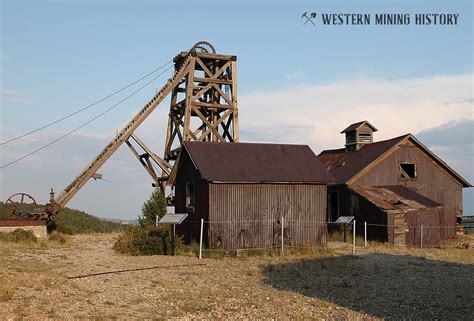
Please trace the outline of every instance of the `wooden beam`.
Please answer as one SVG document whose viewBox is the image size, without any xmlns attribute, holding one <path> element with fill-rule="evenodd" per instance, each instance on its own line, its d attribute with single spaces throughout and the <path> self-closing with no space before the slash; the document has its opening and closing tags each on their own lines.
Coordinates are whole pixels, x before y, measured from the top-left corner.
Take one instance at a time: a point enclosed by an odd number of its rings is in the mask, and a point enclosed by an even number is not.
<svg viewBox="0 0 474 321">
<path fill-rule="evenodd" d="M 207 83 L 213 83 L 224 84 L 231 85 L 232 83 L 232 81 L 231 80 L 219 79 L 203 78 L 201 77 L 194 77 L 194 81 L 198 82 Z"/>
<path fill-rule="evenodd" d="M 218 119 L 214 125 L 215 126 L 217 126 L 224 120 L 232 113 L 232 110 L 229 109 Z M 210 129 L 209 127 L 198 139 L 200 141 L 202 141 L 202 138 L 209 134 L 212 130 L 213 129 L 212 125 Z M 225 141 L 224 139 L 223 141 Z"/>
<path fill-rule="evenodd" d="M 230 110 L 228 109 L 232 110 L 235 109 L 231 106 L 222 104 L 214 103 L 196 102 L 194 102 L 193 105 L 199 107 L 204 107 L 202 108 L 221 110 L 221 109 Z"/>
<path fill-rule="evenodd" d="M 224 142 L 225 140 L 219 133 L 217 128 L 213 127 L 217 125 L 215 125 L 210 123 L 202 113 L 198 109 L 193 106 L 193 110 L 201 119 L 208 127 L 208 130 L 212 131 L 219 139 L 220 140 Z M 201 137 L 197 139 L 200 141 L 201 141 Z M 204 136 L 206 135 L 201 135 Z"/>
<path fill-rule="evenodd" d="M 233 61 L 231 67 L 232 84 L 231 89 L 232 100 L 233 112 L 233 138 L 234 142 L 238 142 L 239 140 L 239 129 L 238 110 L 237 89 L 237 84 L 236 65 L 236 61 Z"/>
</svg>

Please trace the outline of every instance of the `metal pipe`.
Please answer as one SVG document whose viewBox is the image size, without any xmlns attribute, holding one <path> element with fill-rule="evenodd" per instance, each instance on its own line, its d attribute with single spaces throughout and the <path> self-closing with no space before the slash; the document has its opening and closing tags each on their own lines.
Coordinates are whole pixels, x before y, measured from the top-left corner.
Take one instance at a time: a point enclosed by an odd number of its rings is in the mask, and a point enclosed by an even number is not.
<svg viewBox="0 0 474 321">
<path fill-rule="evenodd" d="M 204 221 L 202 218 L 201 220 L 200 233 L 200 237 L 199 254 L 199 259 L 202 259 L 202 248 L 203 232 L 203 227 Z"/>
<path fill-rule="evenodd" d="M 285 255 L 284 254 L 284 219 L 285 218 L 281 217 L 281 256 Z"/>
<path fill-rule="evenodd" d="M 355 255 L 355 248 L 356 232 L 356 220 L 354 220 L 353 223 L 353 238 L 352 255 Z"/>
<path fill-rule="evenodd" d="M 367 222 L 364 222 L 364 246 L 367 247 Z"/>
<path fill-rule="evenodd" d="M 421 237 L 420 243 L 420 247 L 423 248 L 423 225 L 421 225 L 420 234 L 420 239 Z"/>
</svg>

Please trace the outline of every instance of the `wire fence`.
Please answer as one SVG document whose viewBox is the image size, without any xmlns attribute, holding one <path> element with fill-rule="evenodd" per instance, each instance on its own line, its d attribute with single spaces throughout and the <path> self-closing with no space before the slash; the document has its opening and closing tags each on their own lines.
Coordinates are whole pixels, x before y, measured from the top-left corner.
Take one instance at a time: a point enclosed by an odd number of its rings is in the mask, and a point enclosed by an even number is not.
<svg viewBox="0 0 474 321">
<path fill-rule="evenodd" d="M 367 247 L 373 244 L 383 243 L 395 246 L 427 248 L 439 247 L 442 240 L 455 236 L 457 227 L 455 223 L 449 226 L 431 225 L 412 225 L 402 224 L 398 225 L 380 224 L 353 221 L 348 223 L 341 223 L 318 221 L 309 221 L 281 218 L 261 220 L 221 221 L 185 221 L 179 228 L 181 234 L 189 241 L 196 241 L 199 245 L 199 257 L 203 258 L 203 254 L 216 253 L 224 255 L 236 255 L 261 251 L 275 255 L 283 255 L 300 251 L 307 253 L 329 248 L 334 249 L 356 255 L 357 248 Z"/>
</svg>

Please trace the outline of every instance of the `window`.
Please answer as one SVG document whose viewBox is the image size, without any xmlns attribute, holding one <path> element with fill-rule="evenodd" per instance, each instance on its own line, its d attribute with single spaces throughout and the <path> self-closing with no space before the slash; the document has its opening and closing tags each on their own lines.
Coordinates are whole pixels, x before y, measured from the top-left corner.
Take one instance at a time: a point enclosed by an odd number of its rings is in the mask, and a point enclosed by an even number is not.
<svg viewBox="0 0 474 321">
<path fill-rule="evenodd" d="M 416 165 L 412 163 L 400 163 L 400 177 L 403 179 L 415 179 L 416 177 Z"/>
<path fill-rule="evenodd" d="M 193 208 L 194 206 L 194 183 L 191 182 L 189 183 L 190 182 L 186 183 L 186 207 L 189 208 Z"/>
</svg>

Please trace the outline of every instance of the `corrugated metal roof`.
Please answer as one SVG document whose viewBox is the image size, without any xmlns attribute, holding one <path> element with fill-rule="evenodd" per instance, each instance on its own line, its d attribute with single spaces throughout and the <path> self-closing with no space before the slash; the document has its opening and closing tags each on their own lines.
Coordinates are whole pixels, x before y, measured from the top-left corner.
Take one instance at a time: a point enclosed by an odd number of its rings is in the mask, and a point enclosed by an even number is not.
<svg viewBox="0 0 474 321">
<path fill-rule="evenodd" d="M 323 163 L 338 183 L 344 183 L 351 178 L 368 165 L 374 161 L 384 153 L 409 135 L 409 134 L 383 141 L 363 145 L 358 151 L 346 152 L 345 149 L 329 150 L 324 151 L 317 156 Z"/>
<path fill-rule="evenodd" d="M 356 130 L 361 126 L 364 124 L 365 124 L 371 128 L 372 128 L 373 131 L 378 131 L 373 125 L 368 122 L 369 121 L 364 120 L 350 125 L 345 129 L 340 133 L 344 133 Z"/>
<path fill-rule="evenodd" d="M 396 185 L 392 185 L 394 186 L 380 186 L 380 188 L 388 189 L 389 190 L 401 196 L 402 198 L 411 200 L 415 201 L 424 206 L 429 207 L 434 207 L 441 206 L 443 205 L 422 195 L 409 188 L 402 186 Z"/>
<path fill-rule="evenodd" d="M 244 143 L 222 143 L 200 142 L 185 142 L 184 146 L 200 173 L 202 178 L 209 181 L 281 183 L 319 183 L 334 182 L 334 178 L 329 173 L 310 148 L 306 145 L 268 144 Z"/>
<path fill-rule="evenodd" d="M 436 162 L 446 170 L 465 187 L 473 187 L 470 183 L 449 166 L 445 162 L 432 152 L 411 134 L 407 134 L 387 140 L 386 140 L 363 145 L 358 151 L 346 152 L 344 148 L 340 149 L 328 150 L 322 151 L 317 157 L 324 165 L 335 179 L 337 183 L 345 183 L 353 177 L 369 164 L 377 160 L 383 154 L 393 147 L 397 145 L 403 140 L 407 138 L 411 141 L 432 158 Z"/>
<path fill-rule="evenodd" d="M 349 188 L 378 207 L 385 210 L 398 210 L 417 209 L 429 207 L 437 207 L 442 205 L 432 200 L 421 195 L 410 189 L 403 186 L 381 186 L 377 187 L 373 186 L 354 186 Z"/>
<path fill-rule="evenodd" d="M 317 156 L 318 158 L 323 164 L 326 168 L 330 168 L 336 163 L 343 157 L 345 156 L 346 152 L 345 148 L 340 148 L 342 149 L 327 150 L 323 151 Z"/>
</svg>

